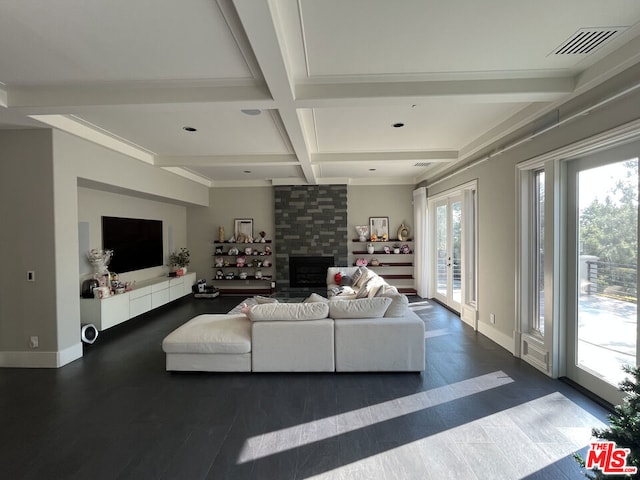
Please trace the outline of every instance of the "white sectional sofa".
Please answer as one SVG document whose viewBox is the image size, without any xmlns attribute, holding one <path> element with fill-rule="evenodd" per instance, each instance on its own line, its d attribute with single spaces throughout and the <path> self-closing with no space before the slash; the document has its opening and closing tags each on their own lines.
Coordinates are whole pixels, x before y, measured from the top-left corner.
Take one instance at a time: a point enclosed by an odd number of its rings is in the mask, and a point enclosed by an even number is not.
<svg viewBox="0 0 640 480">
<path fill-rule="evenodd" d="M 387 286 L 383 289 L 378 288 L 371 296 L 356 298 L 353 293 L 334 295 L 329 300 L 314 294 L 301 303 L 268 303 L 252 306 L 246 314 L 200 315 L 170 333 L 163 341 L 163 349 L 166 354 L 166 369 L 179 371 L 310 372 L 423 371 L 425 367 L 424 323 L 408 306 L 408 299 Z M 356 267 L 346 267 L 337 271 L 355 273 Z M 369 284 L 369 290 L 373 291 L 376 281 Z"/>
</svg>

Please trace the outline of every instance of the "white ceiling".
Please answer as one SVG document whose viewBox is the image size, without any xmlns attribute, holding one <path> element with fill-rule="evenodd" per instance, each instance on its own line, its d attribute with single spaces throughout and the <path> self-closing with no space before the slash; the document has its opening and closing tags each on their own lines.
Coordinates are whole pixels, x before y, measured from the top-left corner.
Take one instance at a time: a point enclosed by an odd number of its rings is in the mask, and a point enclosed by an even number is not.
<svg viewBox="0 0 640 480">
<path fill-rule="evenodd" d="M 54 9 L 48 0 L 3 0 L 0 4 L 0 128 L 51 125 L 211 186 L 305 183 L 418 183 L 465 159 L 494 140 L 545 113 L 640 60 L 640 3 L 636 0 L 482 0 L 404 0 L 315 0 L 59 0 Z M 588 54 L 557 55 L 552 52 L 580 29 L 601 27 L 617 31 L 606 44 Z M 242 114 L 241 109 L 260 109 L 260 116 Z M 197 132 L 185 132 L 183 126 L 195 127 Z"/>
</svg>

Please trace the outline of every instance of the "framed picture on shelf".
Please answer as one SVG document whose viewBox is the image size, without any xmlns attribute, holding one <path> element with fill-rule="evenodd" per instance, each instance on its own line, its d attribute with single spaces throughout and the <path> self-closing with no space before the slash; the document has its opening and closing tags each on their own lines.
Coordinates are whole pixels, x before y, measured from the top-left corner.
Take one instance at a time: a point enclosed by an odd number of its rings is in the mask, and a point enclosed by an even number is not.
<svg viewBox="0 0 640 480">
<path fill-rule="evenodd" d="M 253 238 L 253 219 L 234 219 L 234 232 L 237 240 L 241 234 L 250 238 Z"/>
<path fill-rule="evenodd" d="M 375 235 L 379 239 L 386 235 L 386 238 L 388 238 L 389 232 L 389 217 L 369 217 L 369 228 L 371 236 Z"/>
</svg>

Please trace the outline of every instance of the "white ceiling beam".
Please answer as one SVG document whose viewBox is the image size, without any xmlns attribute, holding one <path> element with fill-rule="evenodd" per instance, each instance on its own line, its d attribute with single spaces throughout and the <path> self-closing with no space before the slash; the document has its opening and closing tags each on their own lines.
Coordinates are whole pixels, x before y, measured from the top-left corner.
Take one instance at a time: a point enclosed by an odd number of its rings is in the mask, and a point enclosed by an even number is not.
<svg viewBox="0 0 640 480">
<path fill-rule="evenodd" d="M 351 163 L 366 162 L 409 162 L 426 161 L 430 163 L 448 163 L 458 159 L 458 151 L 445 151 L 393 152 L 369 152 L 347 153 L 336 153 L 312 154 L 312 162 L 315 164 L 329 164 L 351 162 Z"/>
<path fill-rule="evenodd" d="M 276 154 L 270 155 L 221 155 L 199 156 L 156 156 L 154 162 L 155 166 L 170 167 L 188 166 L 195 167 L 226 167 L 231 166 L 235 167 L 244 166 L 287 166 L 294 165 L 298 167 L 299 163 L 295 155 L 291 154 L 280 155 Z"/>
<path fill-rule="evenodd" d="M 270 8 L 269 0 L 233 0 L 237 13 L 252 47 L 266 83 L 277 106 L 281 120 L 308 183 L 313 185 L 317 182 L 315 174 L 312 168 L 310 154 L 301 120 L 295 107 L 293 81 L 289 73 L 278 34 L 277 20 Z"/>
<path fill-rule="evenodd" d="M 185 170 L 181 168 L 168 167 L 164 167 L 163 170 L 173 173 L 182 177 L 199 183 L 208 187 L 212 187 L 212 182 L 208 179 L 189 171 Z"/>
<path fill-rule="evenodd" d="M 154 155 L 149 152 L 133 146 L 123 141 L 103 133 L 87 126 L 75 120 L 62 115 L 32 115 L 31 118 L 58 129 L 92 142 L 110 149 L 146 163 L 153 165 L 154 161 Z"/>
<path fill-rule="evenodd" d="M 18 109 L 28 114 L 76 113 L 87 107 L 132 107 L 138 110 L 146 106 L 148 110 L 162 109 L 169 105 L 173 108 L 182 105 L 187 108 L 208 108 L 212 104 L 232 104 L 240 108 L 251 108 L 270 109 L 275 105 L 268 90 L 264 84 L 247 84 L 216 86 L 205 86 L 197 84 L 167 85 L 160 85 L 156 83 L 144 84 L 137 82 L 133 84 L 66 86 L 50 86 L 9 88 L 6 94 L 8 107 Z"/>
<path fill-rule="evenodd" d="M 556 100 L 572 92 L 575 87 L 575 79 L 567 77 L 550 78 L 433 81 L 353 83 L 299 84 L 296 88 L 296 105 L 300 108 L 358 106 L 371 105 L 387 105 L 417 103 L 422 99 L 433 97 L 462 98 L 466 102 L 472 101 L 481 102 L 543 102 Z"/>
</svg>

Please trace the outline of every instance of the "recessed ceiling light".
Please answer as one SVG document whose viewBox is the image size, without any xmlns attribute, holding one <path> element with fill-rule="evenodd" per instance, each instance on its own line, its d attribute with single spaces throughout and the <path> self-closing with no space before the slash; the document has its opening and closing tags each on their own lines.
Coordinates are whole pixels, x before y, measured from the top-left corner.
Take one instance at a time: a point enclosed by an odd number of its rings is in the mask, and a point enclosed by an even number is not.
<svg viewBox="0 0 640 480">
<path fill-rule="evenodd" d="M 189 126 L 183 126 L 182 129 L 188 132 L 196 132 L 197 130 L 196 128 Z"/>
<path fill-rule="evenodd" d="M 242 109 L 241 112 L 249 116 L 256 116 L 261 114 L 263 112 L 259 109 Z"/>
<path fill-rule="evenodd" d="M 405 126 L 405 124 L 400 122 L 396 123 L 395 122 L 392 126 L 395 128 L 400 128 Z"/>
<path fill-rule="evenodd" d="M 374 168 L 369 168 L 369 171 L 375 171 L 378 169 Z"/>
<path fill-rule="evenodd" d="M 244 170 L 243 173 L 248 174 L 253 173 L 249 170 Z"/>
</svg>

